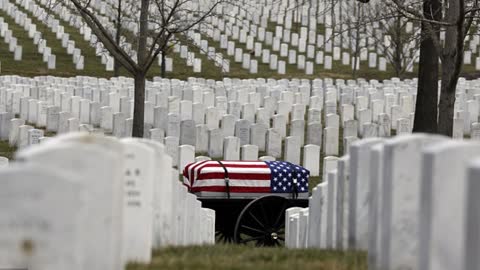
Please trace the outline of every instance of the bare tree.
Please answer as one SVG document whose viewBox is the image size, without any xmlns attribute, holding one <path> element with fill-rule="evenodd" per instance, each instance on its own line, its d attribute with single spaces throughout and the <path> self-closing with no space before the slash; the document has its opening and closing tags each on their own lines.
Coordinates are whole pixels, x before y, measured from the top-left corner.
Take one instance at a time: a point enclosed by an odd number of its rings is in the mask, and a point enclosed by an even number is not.
<svg viewBox="0 0 480 270">
<path fill-rule="evenodd" d="M 392 0 L 402 14 L 409 19 L 414 20 L 421 21 L 432 42 L 435 49 L 441 61 L 442 72 L 441 73 L 441 90 L 440 99 L 438 107 L 438 133 L 443 134 L 452 137 L 456 86 L 463 65 L 464 45 L 465 39 L 470 29 L 479 9 L 478 0 L 446 0 L 440 3 L 439 1 L 427 2 L 425 6 L 424 12 L 419 12 L 418 3 L 419 2 Z M 439 31 L 445 31 L 445 42 L 442 42 L 439 36 Z M 442 15 L 440 9 L 444 11 Z M 425 1 L 420 3 L 424 4 Z"/>
<path fill-rule="evenodd" d="M 218 6 L 227 3 L 226 0 L 150 0 L 130 1 L 131 5 L 125 5 L 126 0 L 118 0 L 116 26 L 112 29 L 102 23 L 101 15 L 92 5 L 92 0 L 62 0 L 78 13 L 117 63 L 133 76 L 135 84 L 133 130 L 133 137 L 143 137 L 144 122 L 145 81 L 147 73 L 161 52 L 165 52 L 169 47 L 169 42 L 172 37 L 186 32 L 194 28 L 208 17 L 214 15 Z M 134 52 L 129 52 L 120 42 L 124 27 L 125 18 L 129 19 L 128 23 L 136 28 L 132 36 L 134 47 Z"/>
<path fill-rule="evenodd" d="M 411 21 L 421 23 L 421 38 L 418 91 L 415 116 L 414 131 L 438 133 L 452 137 L 456 86 L 463 65 L 464 41 L 480 8 L 477 0 L 406 0 L 391 0 L 382 2 L 386 6 L 392 6 L 405 18 Z M 440 99 L 437 108 L 438 96 L 438 87 L 439 67 L 438 62 L 439 58 L 441 62 L 441 90 Z M 442 31 L 445 35 L 445 42 L 439 37 Z M 365 0 L 356 0 L 362 2 L 370 2 Z"/>
<path fill-rule="evenodd" d="M 438 112 L 438 85 L 439 67 L 438 63 L 439 55 L 435 47 L 433 36 L 438 40 L 439 38 L 439 29 L 438 25 L 432 25 L 431 34 L 425 22 L 421 22 L 422 26 L 422 35 L 420 47 L 420 57 L 418 75 L 417 96 L 414 120 L 413 132 L 438 133 L 438 124 L 437 120 Z M 440 0 L 423 0 L 423 16 L 429 20 L 441 20 L 441 5 Z"/>
<path fill-rule="evenodd" d="M 377 51 L 382 52 L 385 58 L 393 68 L 396 76 L 402 78 L 417 59 L 418 48 L 417 44 L 418 36 L 415 30 L 412 22 L 404 18 L 401 13 L 382 2 L 373 2 L 368 8 L 364 8 L 365 12 L 364 17 L 364 24 L 369 25 L 375 25 L 375 27 L 365 27 L 365 34 L 374 41 Z"/>
<path fill-rule="evenodd" d="M 370 2 L 357 0 L 344 2 L 342 7 L 352 12 L 347 16 L 342 16 L 342 25 L 332 36 L 340 36 L 342 46 L 348 47 L 352 54 L 352 76 L 356 78 L 361 54 L 363 50 L 368 50 L 364 44 L 369 40 L 368 44 L 372 43 L 378 53 L 393 67 L 396 76 L 402 78 L 405 74 L 418 58 L 418 52 L 419 48 L 418 43 L 419 35 L 413 26 L 412 22 L 408 20 L 394 8 L 381 1 L 373 1 L 368 5 L 363 4 Z"/>
<path fill-rule="evenodd" d="M 438 87 L 439 55 L 435 47 L 433 36 L 439 39 L 439 26 L 435 24 L 428 27 L 425 21 L 420 21 L 421 27 L 420 36 L 414 35 L 406 35 L 404 28 L 406 21 L 418 23 L 418 20 L 406 20 L 407 16 L 395 5 L 383 2 L 382 9 L 392 9 L 391 24 L 385 31 L 391 36 L 393 49 L 391 54 L 387 54 L 389 61 L 394 68 L 397 76 L 401 77 L 405 70 L 404 60 L 406 55 L 404 46 L 414 39 L 420 40 L 420 52 L 418 72 L 417 98 L 414 121 L 413 130 L 415 132 L 437 133 L 438 119 Z M 425 18 L 429 20 L 441 20 L 441 7 L 440 0 L 423 0 L 423 5 L 419 7 Z"/>
<path fill-rule="evenodd" d="M 117 0 L 116 13 L 116 20 L 114 21 L 115 27 L 115 41 L 118 47 L 119 45 L 120 47 L 122 32 L 122 24 L 124 15 L 123 12 L 123 8 L 124 8 L 123 4 L 124 0 Z M 114 76 L 119 76 L 120 65 L 119 61 L 115 60 L 114 63 Z"/>
</svg>

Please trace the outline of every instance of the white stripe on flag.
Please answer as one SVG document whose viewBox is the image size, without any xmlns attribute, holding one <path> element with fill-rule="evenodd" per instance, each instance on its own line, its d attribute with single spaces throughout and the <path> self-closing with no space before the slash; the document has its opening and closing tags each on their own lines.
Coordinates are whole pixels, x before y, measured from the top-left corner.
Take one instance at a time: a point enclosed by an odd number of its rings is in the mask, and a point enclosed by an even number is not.
<svg viewBox="0 0 480 270">
<path fill-rule="evenodd" d="M 209 163 L 208 161 L 204 163 L 199 166 L 198 166 L 193 170 L 193 174 L 194 178 L 190 180 L 193 182 L 195 182 L 197 178 L 198 174 L 197 176 L 198 171 L 202 168 L 207 164 Z"/>
<path fill-rule="evenodd" d="M 267 166 L 265 162 L 259 161 L 221 161 L 222 164 L 226 166 L 229 165 L 248 165 L 263 166 Z M 208 161 L 202 164 L 203 165 L 220 165 L 218 161 Z"/>
<path fill-rule="evenodd" d="M 269 167 L 261 168 L 234 168 L 230 167 L 228 168 L 227 169 L 228 173 L 233 173 L 254 174 L 270 174 L 270 172 L 271 172 Z M 224 173 L 224 169 L 221 167 L 204 167 L 201 172 L 202 174 L 207 173 Z"/>
<path fill-rule="evenodd" d="M 225 165 L 252 165 L 261 166 L 259 165 L 267 166 L 265 162 L 257 161 L 245 161 L 240 162 L 236 161 L 220 161 Z M 220 164 L 217 162 L 212 162 L 210 164 L 214 163 L 216 164 Z"/>
<path fill-rule="evenodd" d="M 270 180 L 230 180 L 229 185 L 232 187 L 270 187 Z M 198 187 L 219 186 L 225 186 L 225 179 L 208 179 L 204 180 L 194 181 L 194 187 Z"/>
</svg>

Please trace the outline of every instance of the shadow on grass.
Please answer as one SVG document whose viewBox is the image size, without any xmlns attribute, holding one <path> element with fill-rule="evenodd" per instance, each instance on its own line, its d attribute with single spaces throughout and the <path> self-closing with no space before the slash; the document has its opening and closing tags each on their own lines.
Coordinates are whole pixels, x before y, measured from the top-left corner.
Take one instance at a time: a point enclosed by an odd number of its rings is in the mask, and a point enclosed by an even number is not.
<svg viewBox="0 0 480 270">
<path fill-rule="evenodd" d="M 12 159 L 13 159 L 14 154 L 16 150 L 16 147 L 11 147 L 9 146 L 8 141 L 0 141 L 0 156 L 6 157 L 11 160 Z"/>
<path fill-rule="evenodd" d="M 286 270 L 297 269 L 308 270 L 312 269 L 319 270 L 348 270 L 352 269 L 359 270 L 367 269 L 366 262 L 366 254 L 357 252 L 348 252 L 321 250 L 310 249 L 308 250 L 294 250 L 283 248 L 255 248 L 239 245 L 215 245 L 213 246 L 199 246 L 175 248 L 167 248 L 155 251 L 151 264 L 147 265 L 137 264 L 130 264 L 126 269 L 131 270 L 160 269 L 178 269 L 193 270 L 214 269 L 235 270 L 245 269 Z"/>
</svg>

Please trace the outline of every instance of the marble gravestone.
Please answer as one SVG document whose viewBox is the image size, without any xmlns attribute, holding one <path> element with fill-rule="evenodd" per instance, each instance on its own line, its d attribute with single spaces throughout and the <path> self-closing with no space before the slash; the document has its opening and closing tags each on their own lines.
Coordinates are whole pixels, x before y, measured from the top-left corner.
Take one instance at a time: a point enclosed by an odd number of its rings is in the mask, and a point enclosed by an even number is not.
<svg viewBox="0 0 480 270">
<path fill-rule="evenodd" d="M 236 160 L 240 160 L 240 138 L 231 136 L 224 138 L 223 155 L 223 159 L 226 160 L 230 160 L 234 161 Z"/>
<path fill-rule="evenodd" d="M 467 236 L 465 232 L 465 221 L 468 214 L 465 210 L 466 206 L 466 178 L 468 163 L 464 161 L 479 156 L 480 152 L 480 145 L 470 142 L 446 140 L 426 147 L 422 156 L 422 170 L 420 191 L 422 195 L 419 214 L 419 243 L 417 257 L 419 264 L 417 269 L 436 270 L 459 269 L 466 269 L 464 256 L 466 252 L 464 244 Z"/>
<path fill-rule="evenodd" d="M 290 162 L 294 164 L 300 164 L 300 155 L 301 153 L 300 138 L 296 136 L 290 136 L 285 139 L 285 150 L 284 157 L 285 161 Z"/>
<path fill-rule="evenodd" d="M 326 209 L 327 214 L 326 217 L 326 247 L 330 249 L 336 248 L 337 236 L 337 203 L 336 197 L 337 185 L 337 177 L 338 175 L 337 170 L 332 170 L 327 172 L 326 171 L 328 185 L 327 192 L 327 199 L 328 203 Z"/>
<path fill-rule="evenodd" d="M 84 261 L 83 268 L 94 269 L 117 269 L 121 264 L 121 248 L 122 244 L 121 229 L 123 223 L 122 218 L 122 210 L 123 174 L 122 170 L 105 170 L 105 168 L 122 168 L 124 148 L 116 139 L 109 137 L 90 135 L 82 133 L 71 133 L 56 137 L 34 148 L 28 148 L 17 153 L 17 159 L 28 164 L 33 164 L 54 170 L 62 168 L 69 172 L 69 180 L 79 184 L 89 193 L 89 200 L 85 204 L 85 208 L 88 213 L 97 217 L 95 219 L 88 217 L 82 221 L 82 229 L 88 231 L 91 237 L 85 237 L 84 253 L 89 259 Z M 87 155 L 90 159 L 84 159 Z"/>
<path fill-rule="evenodd" d="M 185 167 L 189 164 L 194 162 L 195 160 L 195 148 L 191 145 L 180 145 L 178 149 L 179 154 L 178 155 L 179 160 L 178 161 L 178 169 L 180 174 L 182 174 Z"/>
<path fill-rule="evenodd" d="M 195 146 L 196 140 L 196 131 L 195 122 L 192 120 L 185 120 L 180 122 L 180 144 L 183 145 L 188 145 Z"/>
<path fill-rule="evenodd" d="M 9 159 L 5 157 L 0 156 L 0 169 L 8 167 L 9 163 Z"/>
<path fill-rule="evenodd" d="M 164 139 L 165 148 L 165 152 L 170 156 L 172 157 L 173 165 L 175 167 L 179 166 L 178 165 L 178 158 L 179 150 L 178 152 L 179 142 L 179 138 L 169 136 Z"/>
<path fill-rule="evenodd" d="M 420 189 L 421 181 L 421 149 L 442 141 L 447 137 L 419 135 L 415 135 L 401 136 L 385 141 L 383 155 L 383 171 L 379 173 L 381 177 L 376 178 L 382 182 L 373 183 L 377 188 L 371 187 L 371 198 L 375 196 L 376 208 L 370 210 L 377 211 L 378 215 L 380 238 L 376 263 L 380 267 L 385 267 L 389 269 L 410 268 L 417 269 L 418 239 L 418 225 L 419 208 L 421 197 Z M 381 197 L 376 198 L 375 194 L 381 194 Z M 376 237 L 370 235 L 371 239 Z M 373 167 L 379 167 L 372 164 Z"/>
<path fill-rule="evenodd" d="M 0 170 L 0 177 L 2 184 L 0 191 L 0 267 L 4 269 L 24 269 L 28 268 L 35 269 L 73 269 L 78 270 L 85 269 L 83 262 L 85 251 L 81 249 L 86 245 L 87 238 L 84 234 L 84 228 L 82 222 L 85 218 L 86 214 L 82 197 L 84 193 L 80 183 L 69 181 L 69 174 L 59 168 L 53 170 L 33 165 L 23 164 Z"/>
<path fill-rule="evenodd" d="M 469 163 L 468 173 L 467 192 L 466 203 L 467 207 L 466 211 L 469 213 L 475 213 L 467 215 L 465 221 L 466 225 L 464 234 L 466 239 L 464 247 L 466 251 L 464 255 L 465 263 L 465 269 L 475 269 L 480 263 L 480 257 L 478 256 L 478 252 L 480 244 L 480 239 L 477 237 L 471 237 L 477 235 L 478 228 L 478 224 L 480 224 L 480 216 L 478 215 L 479 203 L 479 196 L 477 196 L 480 189 L 478 178 L 480 177 L 480 160 L 476 158 Z"/>
<path fill-rule="evenodd" d="M 153 199 L 153 211 L 154 215 L 153 226 L 153 247 L 157 248 L 175 244 L 172 235 L 174 229 L 171 221 L 173 218 L 173 211 L 175 206 L 173 203 L 173 194 L 172 196 L 174 182 L 169 180 L 173 178 L 172 162 L 172 158 L 165 153 L 165 146 L 161 143 L 150 140 L 139 140 L 139 142 L 146 144 L 155 151 L 156 159 L 155 164 L 157 164 L 153 186 L 154 186 Z"/>
<path fill-rule="evenodd" d="M 275 158 L 280 158 L 282 154 L 282 138 L 280 134 L 277 130 L 272 128 L 273 129 L 268 129 L 267 133 L 266 146 L 266 154 Z"/>
<path fill-rule="evenodd" d="M 304 208 L 298 207 L 293 207 L 286 209 L 285 216 L 285 246 L 288 247 L 295 247 L 296 244 L 298 240 L 298 235 L 296 231 L 298 231 L 291 227 L 293 225 L 290 221 L 292 217 L 296 215 L 298 216 L 298 213 Z"/>
<path fill-rule="evenodd" d="M 124 191 L 123 240 L 123 250 L 124 262 L 140 262 L 149 263 L 151 259 L 151 252 L 153 243 L 153 196 L 155 172 L 155 151 L 151 148 L 133 139 L 127 138 L 122 141 L 125 147 Z"/>
<path fill-rule="evenodd" d="M 327 182 L 325 181 L 313 188 L 312 192 L 312 196 L 309 200 L 309 226 L 307 231 L 308 239 L 308 248 L 325 248 L 327 244 L 321 245 L 322 240 L 325 244 L 326 239 L 321 237 L 326 234 L 326 226 L 322 225 L 327 223 L 325 219 L 326 215 L 326 197 L 325 197 L 327 186 Z"/>
<path fill-rule="evenodd" d="M 243 160 L 250 161 L 254 161 L 258 160 L 259 147 L 256 145 L 245 145 L 241 147 L 241 159 Z"/>
<path fill-rule="evenodd" d="M 250 123 L 248 120 L 240 119 L 242 120 L 237 120 L 235 126 L 235 136 L 239 138 L 240 140 L 240 146 L 242 146 L 250 143 Z"/>
<path fill-rule="evenodd" d="M 340 250 L 345 250 L 348 245 L 348 228 L 346 225 L 348 218 L 349 209 L 348 208 L 348 199 L 349 167 L 350 158 L 347 154 L 338 159 L 337 164 L 337 172 L 336 195 L 336 227 L 337 225 L 336 234 L 336 248 Z"/>
<path fill-rule="evenodd" d="M 208 153 L 210 157 L 215 158 L 221 158 L 223 154 L 223 139 L 222 135 L 223 135 L 222 131 L 219 129 L 213 129 L 208 131 Z"/>
<path fill-rule="evenodd" d="M 303 166 L 310 171 L 310 176 L 319 176 L 320 170 L 320 146 L 311 144 L 309 145 L 305 145 L 303 148 Z"/>
<path fill-rule="evenodd" d="M 371 175 L 369 188 L 370 196 L 368 223 L 368 250 L 369 250 L 367 258 L 369 268 L 374 269 L 380 269 L 381 238 L 382 236 L 380 230 L 381 216 L 383 194 L 382 193 L 382 185 L 384 162 L 384 148 L 383 144 L 377 144 L 372 147 L 370 151 L 370 157 L 372 161 L 370 164 L 370 169 Z"/>
<path fill-rule="evenodd" d="M 382 139 L 374 138 L 370 138 L 354 142 L 350 147 L 350 177 L 348 191 L 349 202 L 348 231 L 348 247 L 357 250 L 366 250 L 368 246 L 368 219 L 369 201 L 370 169 L 369 165 L 371 161 L 370 156 L 370 148 L 377 144 L 382 143 Z"/>
</svg>

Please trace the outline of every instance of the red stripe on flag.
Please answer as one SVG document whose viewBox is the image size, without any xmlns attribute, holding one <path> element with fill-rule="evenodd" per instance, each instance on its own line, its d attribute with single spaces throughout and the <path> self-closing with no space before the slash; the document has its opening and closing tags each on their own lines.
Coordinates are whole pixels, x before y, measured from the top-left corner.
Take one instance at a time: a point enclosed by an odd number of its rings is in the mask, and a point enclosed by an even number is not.
<svg viewBox="0 0 480 270">
<path fill-rule="evenodd" d="M 206 161 L 208 160 L 200 162 L 192 163 L 189 165 L 193 165 L 190 169 L 190 170 L 188 178 L 190 182 L 190 186 L 193 186 L 194 180 L 195 182 L 194 175 L 195 169 L 205 163 L 209 161 Z"/>
<path fill-rule="evenodd" d="M 223 163 L 223 165 L 227 168 L 231 167 L 232 168 L 267 168 L 269 167 L 265 164 L 243 164 L 240 162 L 236 164 L 227 164 Z M 220 167 L 222 166 L 218 163 L 213 163 L 211 164 L 207 164 L 204 166 L 205 168 L 210 167 Z"/>
<path fill-rule="evenodd" d="M 228 165 L 224 164 L 228 171 L 228 168 L 269 168 L 266 164 L 262 165 L 241 164 L 232 164 Z M 202 170 L 205 168 L 213 168 L 211 167 L 220 168 L 224 169 L 223 168 L 219 163 L 211 163 L 213 164 L 208 164 L 204 165 L 200 170 L 199 168 L 198 174 L 200 175 Z M 241 163 L 240 161 L 239 163 Z"/>
<path fill-rule="evenodd" d="M 230 192 L 233 193 L 269 193 L 271 192 L 270 187 L 230 187 Z M 192 192 L 199 192 L 203 191 L 208 192 L 226 192 L 226 187 L 224 186 L 207 186 L 209 187 L 192 188 Z"/>
<path fill-rule="evenodd" d="M 270 173 L 265 174 L 253 173 L 255 174 L 245 173 L 228 173 L 229 179 L 236 180 L 266 180 L 270 181 L 271 179 Z M 218 179 L 222 179 L 226 176 L 225 175 L 222 171 L 222 173 L 218 172 L 213 172 L 211 173 L 205 173 L 198 176 L 196 180 L 201 180 Z"/>
</svg>

